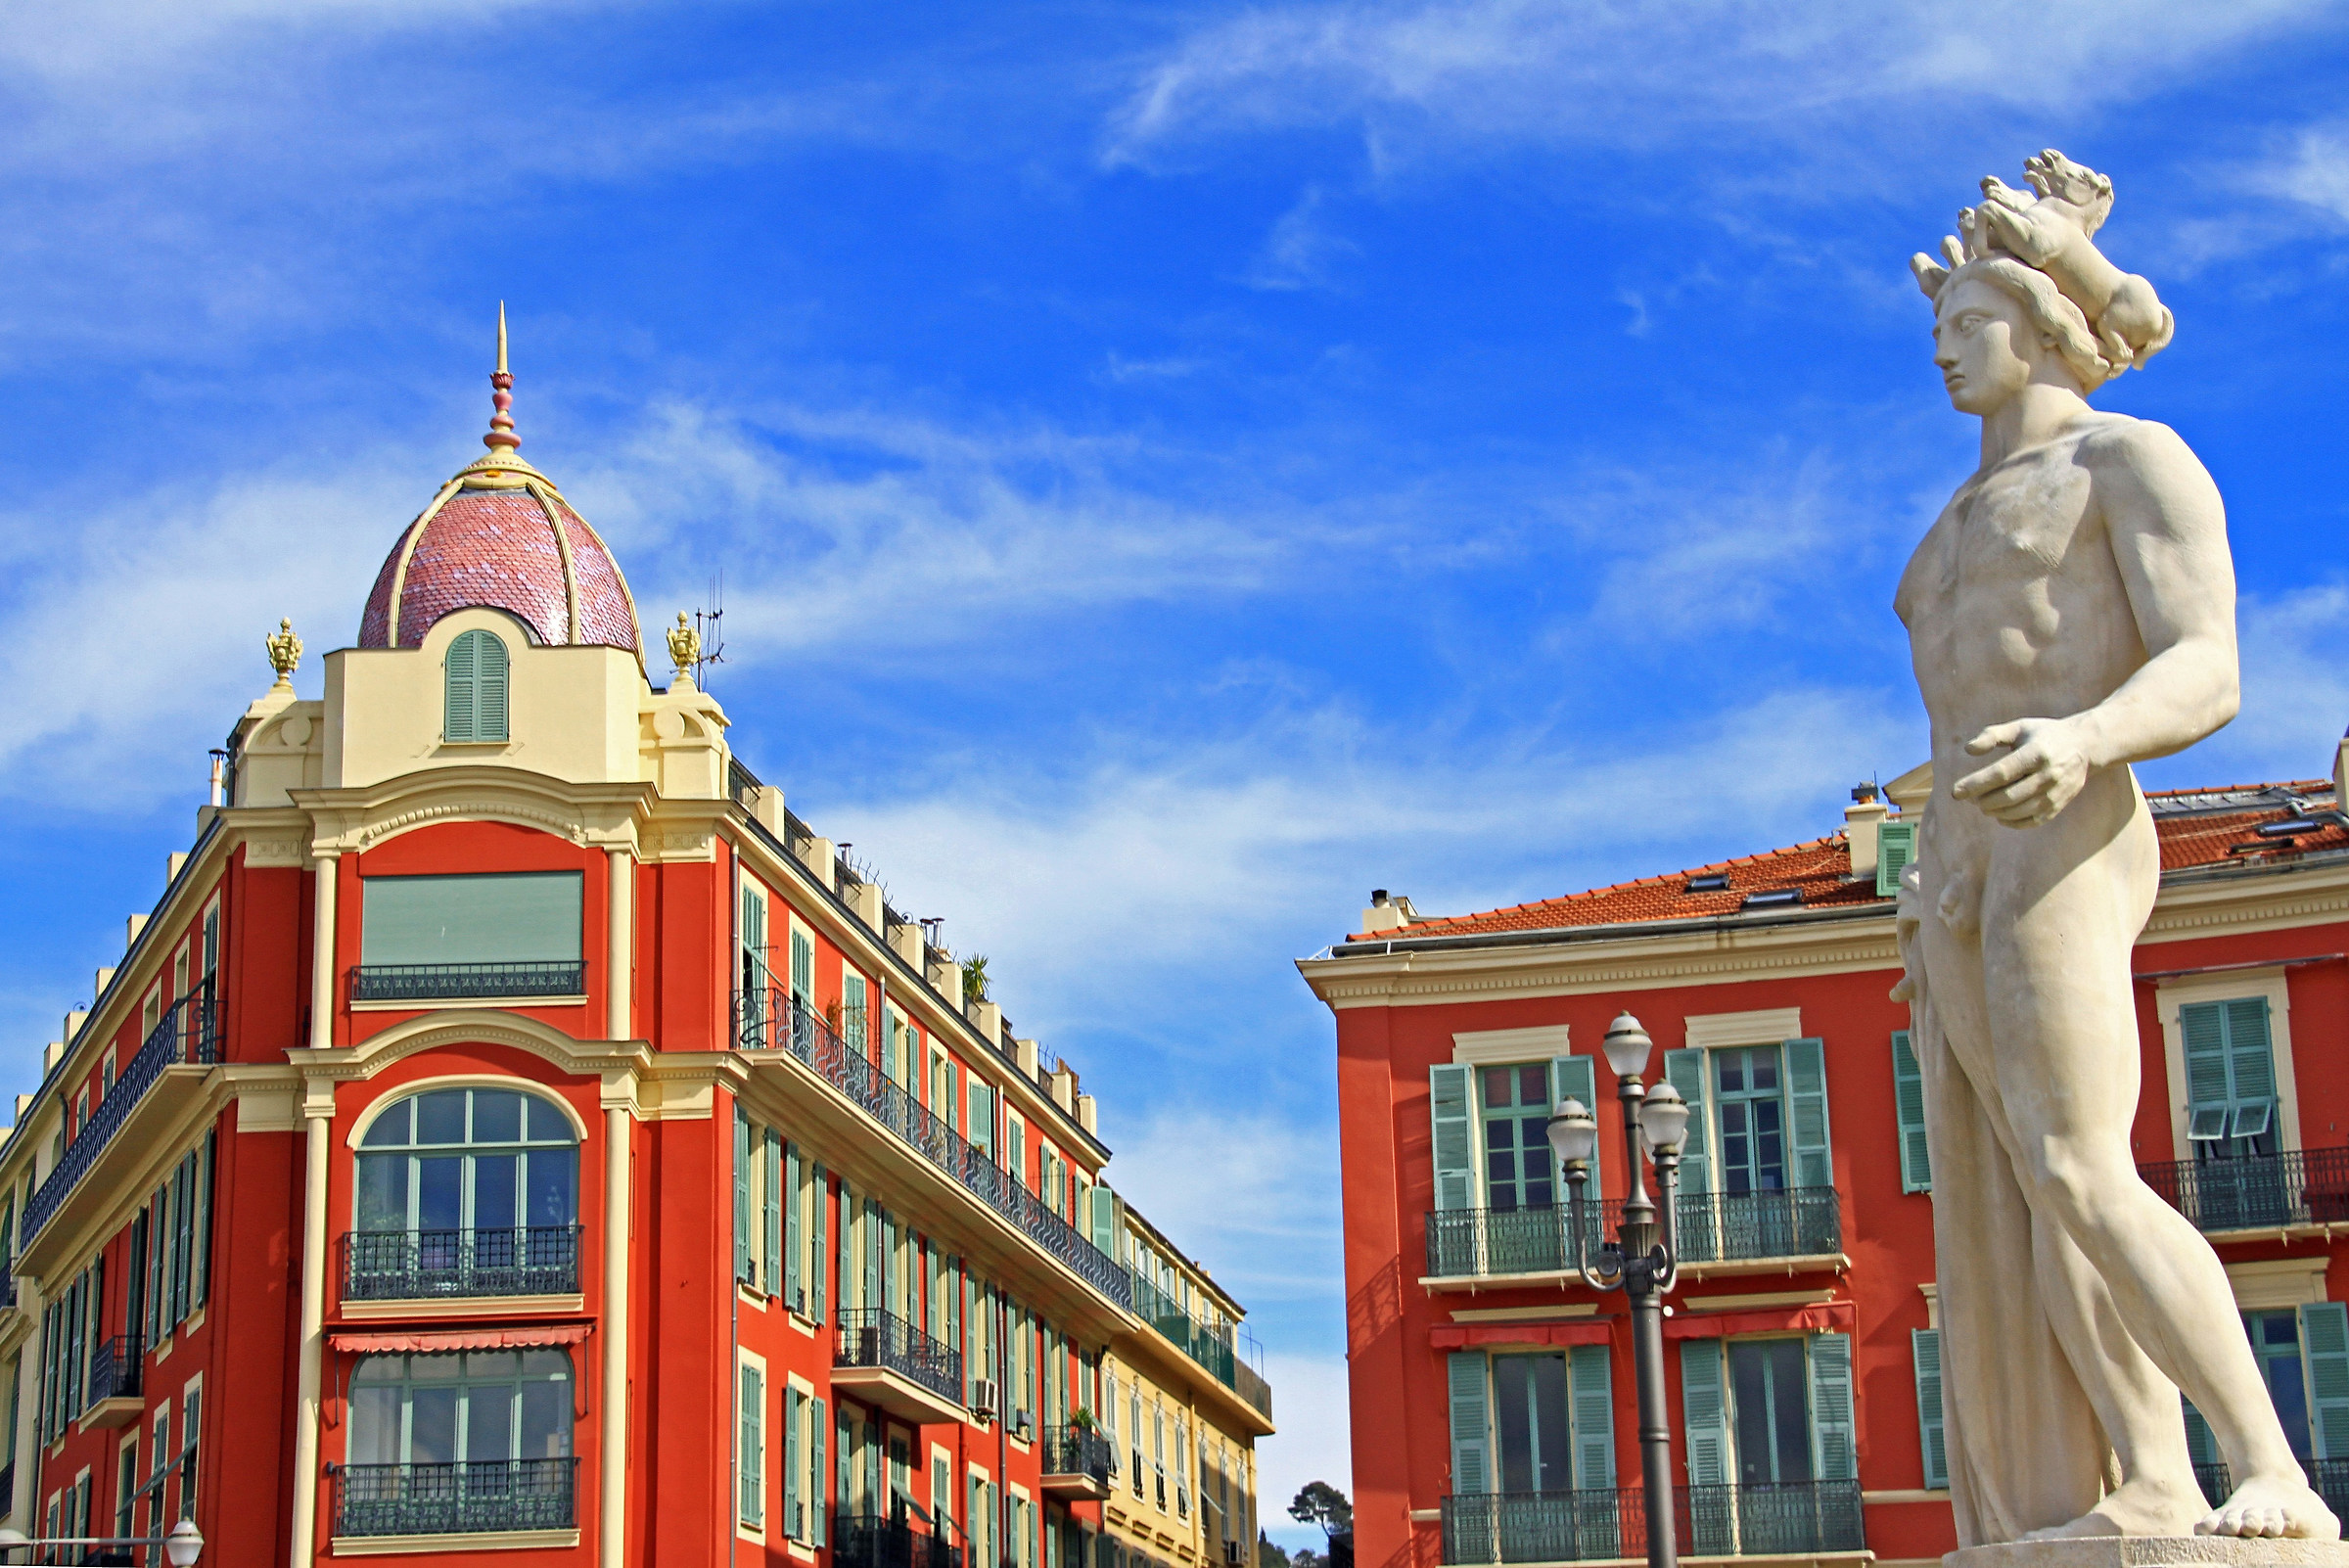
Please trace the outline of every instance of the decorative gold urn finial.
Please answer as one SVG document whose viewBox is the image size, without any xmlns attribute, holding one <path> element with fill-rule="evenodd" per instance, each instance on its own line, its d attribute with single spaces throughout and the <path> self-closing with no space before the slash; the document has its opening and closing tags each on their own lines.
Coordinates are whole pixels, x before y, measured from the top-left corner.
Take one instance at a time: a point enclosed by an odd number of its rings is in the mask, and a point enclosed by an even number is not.
<svg viewBox="0 0 2349 1568">
<path fill-rule="evenodd" d="M 298 667 L 303 648 L 302 640 L 293 631 L 290 618 L 281 618 L 280 630 L 265 637 L 265 650 L 277 676 L 275 685 L 291 689 L 290 676 Z"/>
<path fill-rule="evenodd" d="M 690 623 L 687 613 L 680 611 L 677 615 L 677 624 L 667 632 L 668 648 L 678 678 L 691 683 L 692 669 L 700 661 L 702 641 L 700 633 Z"/>
</svg>

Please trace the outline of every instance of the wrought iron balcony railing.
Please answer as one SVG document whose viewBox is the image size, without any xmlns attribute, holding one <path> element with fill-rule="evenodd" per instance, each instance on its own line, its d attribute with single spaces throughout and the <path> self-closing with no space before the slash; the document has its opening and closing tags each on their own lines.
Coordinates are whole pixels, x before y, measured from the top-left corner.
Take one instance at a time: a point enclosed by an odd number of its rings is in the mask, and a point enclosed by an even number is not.
<svg viewBox="0 0 2349 1568">
<path fill-rule="evenodd" d="M 1179 1304 L 1145 1277 L 1131 1275 L 1132 1310 L 1190 1358 L 1266 1415 L 1270 1416 L 1270 1389 L 1264 1379 L 1240 1358 L 1230 1338 L 1195 1320 Z"/>
<path fill-rule="evenodd" d="M 1839 1199 L 1833 1187 L 1811 1187 L 1740 1194 L 1680 1193 L 1676 1205 L 1678 1254 L 1683 1264 L 1827 1256 L 1841 1251 Z M 1572 1268 L 1574 1254 L 1569 1203 L 1545 1208 L 1448 1210 L 1427 1215 L 1427 1264 L 1430 1277 L 1468 1277 L 1555 1272 Z M 1620 1226 L 1622 1202 L 1584 1201 L 1581 1218 L 1591 1253 Z"/>
<path fill-rule="evenodd" d="M 1643 1492 L 1635 1488 L 1451 1496 L 1442 1499 L 1442 1560 L 1447 1565 L 1578 1561 L 1643 1557 L 1648 1547 Z M 1857 1480 L 1759 1485 L 1684 1487 L 1675 1489 L 1676 1537 L 1682 1552 L 1692 1556 L 1791 1556 L 1865 1550 L 1861 1490 Z"/>
<path fill-rule="evenodd" d="M 25 1206 L 22 1231 L 26 1242 L 36 1235 L 120 1130 L 133 1110 L 169 1065 L 210 1064 L 220 1060 L 220 1003 L 208 982 L 165 1009 L 162 1016 Z"/>
<path fill-rule="evenodd" d="M 465 1534 L 575 1528 L 576 1456 L 409 1464 L 357 1464 L 329 1466 L 334 1485 L 335 1534 L 346 1537 Z"/>
<path fill-rule="evenodd" d="M 841 1311 L 835 1365 L 879 1367 L 897 1372 L 957 1406 L 963 1402 L 961 1354 L 894 1314 L 878 1309 L 850 1309 Z"/>
<path fill-rule="evenodd" d="M 962 1568 L 964 1557 L 962 1546 L 950 1545 L 937 1533 L 916 1532 L 904 1518 L 888 1518 L 867 1514 L 837 1514 L 832 1517 L 830 1542 L 835 1568 Z"/>
<path fill-rule="evenodd" d="M 1058 1425 L 1044 1429 L 1041 1473 L 1047 1475 L 1086 1475 L 1106 1484 L 1116 1468 L 1114 1445 L 1095 1428 Z"/>
<path fill-rule="evenodd" d="M 352 1232 L 344 1235 L 343 1297 L 346 1302 L 577 1294 L 580 1227 L 576 1225 Z"/>
<path fill-rule="evenodd" d="M 2349 1222 L 2349 1146 L 2285 1152 L 2280 1154 L 2144 1165 L 2139 1168 L 2142 1178 L 2204 1232 Z"/>
<path fill-rule="evenodd" d="M 1035 1194 L 883 1073 L 881 1069 L 786 990 L 770 983 L 733 994 L 733 1039 L 742 1049 L 787 1049 L 903 1142 L 968 1189 L 1123 1310 L 1132 1307 L 1130 1282 L 1126 1271 Z"/>
<path fill-rule="evenodd" d="M 141 1334 L 130 1333 L 105 1340 L 92 1351 L 89 1364 L 84 1409 L 114 1398 L 138 1396 L 141 1391 L 143 1341 Z"/>
<path fill-rule="evenodd" d="M 402 964 L 360 964 L 350 970 L 350 994 L 353 1001 L 424 1001 L 578 995 L 584 992 L 584 962 L 580 960 L 553 961 Z"/>
<path fill-rule="evenodd" d="M 2311 1459 L 2301 1462 L 2311 1485 L 2336 1516 L 2349 1516 L 2349 1459 Z M 2224 1463 L 2195 1465 L 2195 1474 L 2206 1499 L 2214 1508 L 2222 1504 L 2234 1490 L 2229 1467 Z"/>
</svg>

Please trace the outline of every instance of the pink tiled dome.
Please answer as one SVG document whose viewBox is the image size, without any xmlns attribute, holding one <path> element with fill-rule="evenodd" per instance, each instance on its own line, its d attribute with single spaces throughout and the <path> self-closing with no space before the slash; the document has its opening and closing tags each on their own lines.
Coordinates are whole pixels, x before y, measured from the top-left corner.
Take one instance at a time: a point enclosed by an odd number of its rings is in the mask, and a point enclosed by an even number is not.
<svg viewBox="0 0 2349 1568">
<path fill-rule="evenodd" d="M 492 378 L 496 412 L 484 441 L 490 451 L 455 476 L 400 536 L 380 571 L 363 613 L 358 644 L 362 648 L 416 647 L 436 621 L 461 608 L 491 607 L 514 614 L 546 645 L 601 645 L 627 649 L 642 658 L 641 636 L 631 594 L 607 545 L 547 479 L 516 452 L 501 310 L 498 371 Z"/>
</svg>

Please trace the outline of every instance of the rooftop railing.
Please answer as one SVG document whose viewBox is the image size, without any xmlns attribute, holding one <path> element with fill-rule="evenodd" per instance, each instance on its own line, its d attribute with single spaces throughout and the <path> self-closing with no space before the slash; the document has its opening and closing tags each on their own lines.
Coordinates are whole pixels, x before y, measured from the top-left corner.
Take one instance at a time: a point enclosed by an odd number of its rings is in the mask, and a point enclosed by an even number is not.
<svg viewBox="0 0 2349 1568">
<path fill-rule="evenodd" d="M 25 1205 L 22 1234 L 27 1242 L 39 1232 L 122 1128 L 132 1111 L 169 1065 L 215 1063 L 219 1058 L 220 1003 L 208 982 L 168 1007 L 85 1124 L 68 1145 L 58 1163 Z"/>
<path fill-rule="evenodd" d="M 1545 1563 L 1644 1557 L 1647 1546 L 1643 1490 L 1633 1488 L 1447 1496 L 1442 1500 L 1442 1561 L 1446 1564 Z M 1675 1488 L 1674 1503 L 1677 1544 L 1689 1556 L 1802 1556 L 1865 1550 L 1860 1483 L 1854 1480 Z"/>
<path fill-rule="evenodd" d="M 2140 1175 L 2154 1191 L 2205 1232 L 2349 1222 L 2349 1148 L 2339 1147 L 2140 1166 Z"/>
<path fill-rule="evenodd" d="M 1676 1238 L 1681 1263 L 1732 1262 L 1833 1255 L 1841 1250 L 1839 1199 L 1832 1186 L 1736 1194 L 1680 1193 L 1676 1201 Z M 1444 1210 L 1427 1214 L 1427 1272 L 1432 1277 L 1477 1277 L 1567 1271 L 1575 1268 L 1571 1205 L 1560 1204 L 1543 1208 Z M 1585 1199 L 1580 1216 L 1591 1256 L 1621 1226 L 1621 1200 L 1597 1203 Z"/>
<path fill-rule="evenodd" d="M 579 1287 L 578 1266 L 580 1226 L 575 1225 L 425 1230 L 352 1231 L 343 1236 L 345 1301 L 413 1300 L 577 1294 Z"/>
<path fill-rule="evenodd" d="M 350 992 L 352 1001 L 421 1001 L 545 996 L 570 996 L 583 993 L 585 965 L 582 960 L 357 965 L 350 970 Z"/>
<path fill-rule="evenodd" d="M 874 1120 L 966 1188 L 1123 1310 L 1132 1306 L 1131 1283 L 1126 1271 L 1022 1183 L 894 1082 L 801 1000 L 777 984 L 737 991 L 732 999 L 734 1042 L 743 1049 L 787 1049 L 868 1113 Z"/>
<path fill-rule="evenodd" d="M 962 1355 L 895 1314 L 880 1309 L 849 1309 L 841 1310 L 835 1365 L 878 1367 L 898 1373 L 953 1404 L 963 1403 Z"/>
<path fill-rule="evenodd" d="M 1241 1359 L 1230 1339 L 1198 1322 L 1172 1297 L 1139 1273 L 1131 1276 L 1133 1311 L 1185 1354 L 1268 1417 L 1271 1413 L 1269 1384 Z"/>
<path fill-rule="evenodd" d="M 346 1537 L 470 1534 L 576 1528 L 576 1456 L 432 1463 L 330 1465 L 334 1488 L 335 1535 Z"/>
</svg>

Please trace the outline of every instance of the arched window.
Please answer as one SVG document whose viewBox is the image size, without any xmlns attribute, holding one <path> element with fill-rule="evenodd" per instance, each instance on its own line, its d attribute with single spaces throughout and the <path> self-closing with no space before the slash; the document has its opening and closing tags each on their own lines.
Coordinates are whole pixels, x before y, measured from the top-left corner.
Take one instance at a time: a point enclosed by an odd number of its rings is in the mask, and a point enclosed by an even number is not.
<svg viewBox="0 0 2349 1568">
<path fill-rule="evenodd" d="M 446 688 L 444 737 L 447 742 L 501 742 L 508 739 L 508 653 L 503 641 L 484 629 L 463 631 L 450 645 L 445 662 Z"/>
<path fill-rule="evenodd" d="M 357 1163 L 355 1233 L 350 1237 L 345 1299 L 400 1300 L 455 1296 L 573 1294 L 577 1293 L 577 1136 L 568 1116 L 544 1098 L 513 1089 L 453 1087 L 426 1090 L 398 1100 L 378 1115 L 361 1140 Z"/>
</svg>

